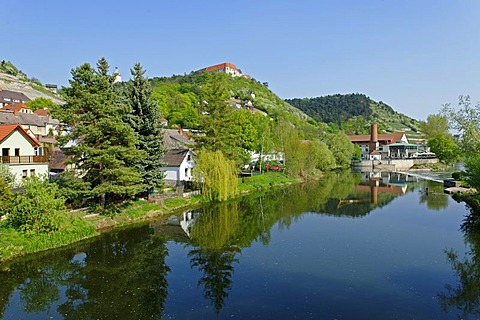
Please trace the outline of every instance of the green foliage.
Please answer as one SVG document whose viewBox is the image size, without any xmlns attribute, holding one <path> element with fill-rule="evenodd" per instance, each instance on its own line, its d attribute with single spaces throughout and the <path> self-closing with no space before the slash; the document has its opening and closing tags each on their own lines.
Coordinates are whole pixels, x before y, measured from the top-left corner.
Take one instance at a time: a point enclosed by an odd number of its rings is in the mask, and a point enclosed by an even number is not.
<svg viewBox="0 0 480 320">
<path fill-rule="evenodd" d="M 258 189 L 269 188 L 273 186 L 281 186 L 281 185 L 294 182 L 295 180 L 289 177 L 285 174 L 281 172 L 272 172 L 270 171 L 263 174 L 257 175 L 251 177 L 241 178 L 242 183 L 238 185 L 241 192 L 248 191 L 253 191 Z"/>
<path fill-rule="evenodd" d="M 65 88 L 65 94 L 66 104 L 56 109 L 56 114 L 61 121 L 69 126 L 70 132 L 59 139 L 62 146 L 74 140 L 77 144 L 70 149 L 72 160 L 82 172 L 84 181 L 89 182 L 92 188 L 91 193 L 100 200 L 100 205 L 104 206 L 109 203 L 129 199 L 143 190 L 142 177 L 136 168 L 128 166 L 128 164 L 146 157 L 145 151 L 135 148 L 138 140 L 133 129 L 123 121 L 132 109 L 120 100 L 113 88 L 113 77 L 108 74 L 109 65 L 103 57 L 97 64 L 97 68 L 93 69 L 87 62 L 72 71 L 71 87 Z"/>
<path fill-rule="evenodd" d="M 175 83 L 160 82 L 156 81 L 155 87 L 151 97 L 159 104 L 162 116 L 166 118 L 170 126 L 178 126 L 184 128 L 198 128 L 200 124 L 200 115 L 197 108 L 200 102 L 200 97 L 194 92 L 199 92 L 200 89 L 186 83 L 181 84 Z"/>
<path fill-rule="evenodd" d="M 8 186 L 13 187 L 15 183 L 15 176 L 5 165 L 1 164 L 0 165 L 0 179 L 2 179 L 6 182 Z"/>
<path fill-rule="evenodd" d="M 7 219 L 7 224 L 23 232 L 32 233 L 41 232 L 46 233 L 58 230 L 61 224 L 65 200 L 58 196 L 58 190 L 56 185 L 46 180 L 42 180 L 37 177 L 33 177 L 25 180 L 23 187 L 26 193 L 16 195 L 11 202 Z"/>
<path fill-rule="evenodd" d="M 441 114 L 432 114 L 427 117 L 427 121 L 419 123 L 419 128 L 424 134 L 427 139 L 434 138 L 439 135 L 443 135 L 448 134 L 449 128 L 448 120 L 446 116 Z"/>
<path fill-rule="evenodd" d="M 23 79 L 26 79 L 26 75 L 21 71 L 19 70 L 9 61 L 2 60 L 0 63 L 0 72 L 6 73 L 14 76 L 18 76 Z"/>
<path fill-rule="evenodd" d="M 459 96 L 458 110 L 453 108 L 449 105 L 445 105 L 442 111 L 443 115 L 449 119 L 450 123 L 450 127 L 459 132 L 461 136 L 461 140 L 460 143 L 463 150 L 466 154 L 466 156 L 477 153 L 480 148 L 480 103 L 472 105 L 469 96 Z"/>
<path fill-rule="evenodd" d="M 365 134 L 369 132 L 369 125 L 376 122 L 380 131 L 402 131 L 409 127 L 413 132 L 418 130 L 418 121 L 396 112 L 389 106 L 382 102 L 376 102 L 365 95 L 356 93 L 343 95 L 339 94 L 315 98 L 291 99 L 285 101 L 289 103 L 303 111 L 308 115 L 320 122 L 333 123 L 342 128 L 349 134 Z"/>
<path fill-rule="evenodd" d="M 8 213 L 11 206 L 11 204 L 13 197 L 10 187 L 7 181 L 1 176 L 0 177 L 0 217 Z"/>
<path fill-rule="evenodd" d="M 466 176 L 467 174 L 466 180 L 470 186 L 475 188 L 480 191 L 480 155 L 476 154 L 477 155 L 471 155 L 465 159 L 464 164 L 465 164 L 466 172 Z"/>
<path fill-rule="evenodd" d="M 328 96 L 312 98 L 305 98 L 301 99 L 297 98 L 293 99 L 287 99 L 286 101 L 296 107 L 308 114 L 318 121 L 329 123 L 332 122 L 339 125 L 354 116 L 362 116 L 365 118 L 369 117 L 372 113 L 370 106 L 371 99 L 362 94 L 349 94 L 345 95 L 337 94 Z"/>
<path fill-rule="evenodd" d="M 355 147 L 351 142 L 346 134 L 342 132 L 335 134 L 328 134 L 327 137 L 326 142 L 332 154 L 336 161 L 336 165 L 339 167 L 346 167 L 350 166 L 351 162 L 354 157 L 356 151 Z"/>
<path fill-rule="evenodd" d="M 221 151 L 209 151 L 204 149 L 197 155 L 195 172 L 196 180 L 201 183 L 202 194 L 210 200 L 223 201 L 235 196 L 238 190 L 237 170 L 234 161 L 227 159 Z"/>
<path fill-rule="evenodd" d="M 53 101 L 47 98 L 41 97 L 37 98 L 33 99 L 35 100 L 28 101 L 25 103 L 28 107 L 34 111 L 38 109 L 52 110 L 56 108 L 57 106 Z"/>
<path fill-rule="evenodd" d="M 151 97 L 152 91 L 147 80 L 144 76 L 145 71 L 138 62 L 131 71 L 133 78 L 127 85 L 125 96 L 127 103 L 131 106 L 131 111 L 126 118 L 128 123 L 133 129 L 137 137 L 137 149 L 145 152 L 147 156 L 133 159 L 131 164 L 141 173 L 144 185 L 148 187 L 154 187 L 163 184 L 163 173 L 161 169 L 163 166 L 163 156 L 165 152 L 163 145 L 163 136 L 161 130 L 160 115 L 158 106 Z"/>
<path fill-rule="evenodd" d="M 459 158 L 460 154 L 460 149 L 456 143 L 452 135 L 448 133 L 439 133 L 432 138 L 428 140 L 428 145 L 431 149 L 443 163 L 448 164 L 455 162 Z"/>
<path fill-rule="evenodd" d="M 170 208 L 175 208 L 183 206 L 187 204 L 188 203 L 186 199 L 182 198 L 168 198 L 164 200 L 164 203 L 165 207 Z"/>
<path fill-rule="evenodd" d="M 90 201 L 92 196 L 90 184 L 91 183 L 83 181 L 80 177 L 76 176 L 73 171 L 65 171 L 52 181 L 58 185 L 58 194 L 66 199 L 66 203 L 73 207 L 79 207 L 85 204 L 89 199 Z"/>
<path fill-rule="evenodd" d="M 459 142 L 466 169 L 467 177 L 467 182 L 473 187 L 480 189 L 480 157 L 478 154 L 478 150 L 480 150 L 480 103 L 472 105 L 469 96 L 459 96 L 458 109 L 454 109 L 449 105 L 445 105 L 441 113 L 450 121 L 449 125 L 455 130 L 460 133 L 460 140 Z"/>
<path fill-rule="evenodd" d="M 363 116 L 353 116 L 347 120 L 342 124 L 342 128 L 345 132 L 346 134 L 351 135 L 369 134 L 370 130 L 370 125 L 368 121 L 366 120 L 367 118 Z"/>
</svg>

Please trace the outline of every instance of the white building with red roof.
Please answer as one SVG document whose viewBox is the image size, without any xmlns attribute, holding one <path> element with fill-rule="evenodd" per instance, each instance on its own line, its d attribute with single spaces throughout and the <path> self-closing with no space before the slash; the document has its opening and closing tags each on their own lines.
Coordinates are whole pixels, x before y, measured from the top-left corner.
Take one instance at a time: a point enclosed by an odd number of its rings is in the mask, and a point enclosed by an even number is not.
<svg viewBox="0 0 480 320">
<path fill-rule="evenodd" d="M 243 76 L 243 74 L 241 70 L 237 68 L 234 64 L 229 62 L 213 65 L 199 70 L 197 71 L 206 72 L 220 72 L 232 75 L 233 76 Z"/>
<path fill-rule="evenodd" d="M 40 143 L 18 124 L 10 124 L 8 125 L 0 125 L 0 149 L 1 151 L 0 164 L 6 166 L 15 176 L 15 182 L 20 183 L 22 179 L 32 176 L 47 176 L 49 172 L 49 166 L 47 158 Z"/>
</svg>

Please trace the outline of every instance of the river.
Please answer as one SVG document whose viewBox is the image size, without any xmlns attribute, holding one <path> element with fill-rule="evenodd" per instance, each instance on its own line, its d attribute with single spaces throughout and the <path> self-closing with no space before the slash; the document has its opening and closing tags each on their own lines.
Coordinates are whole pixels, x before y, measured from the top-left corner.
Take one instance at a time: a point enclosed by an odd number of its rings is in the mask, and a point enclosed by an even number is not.
<svg viewBox="0 0 480 320">
<path fill-rule="evenodd" d="M 480 239 L 476 220 L 469 218 L 469 210 L 443 193 L 441 184 L 405 175 L 391 173 L 361 174 L 339 172 L 328 175 L 320 181 L 290 187 L 284 190 L 264 191 L 245 197 L 240 201 L 214 205 L 188 212 L 179 212 L 175 217 L 109 233 L 71 247 L 20 258 L 0 265 L 0 319 L 458 319 L 478 318 L 480 312 Z"/>
</svg>

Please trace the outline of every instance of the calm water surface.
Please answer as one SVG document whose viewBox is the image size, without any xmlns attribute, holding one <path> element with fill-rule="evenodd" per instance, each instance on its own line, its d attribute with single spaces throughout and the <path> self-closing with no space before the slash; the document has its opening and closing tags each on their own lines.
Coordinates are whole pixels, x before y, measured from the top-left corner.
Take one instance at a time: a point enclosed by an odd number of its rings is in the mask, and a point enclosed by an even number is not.
<svg viewBox="0 0 480 320">
<path fill-rule="evenodd" d="M 160 221 L 118 232 L 106 234 L 94 240 L 72 248 L 24 258 L 0 265 L 0 319 L 290 319 L 476 319 L 479 315 L 480 282 L 479 241 L 475 220 L 467 219 L 469 211 L 465 207 L 443 194 L 441 185 L 393 174 L 365 174 L 335 173 L 320 181 L 279 191 L 260 193 L 244 198 L 241 202 L 228 203 L 179 214 L 167 223 Z"/>
</svg>

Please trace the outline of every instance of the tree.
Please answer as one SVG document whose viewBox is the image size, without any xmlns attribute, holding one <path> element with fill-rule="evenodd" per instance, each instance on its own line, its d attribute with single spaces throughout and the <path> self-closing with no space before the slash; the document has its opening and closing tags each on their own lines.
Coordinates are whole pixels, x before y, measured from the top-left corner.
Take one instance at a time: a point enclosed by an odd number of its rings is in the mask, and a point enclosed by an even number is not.
<svg viewBox="0 0 480 320">
<path fill-rule="evenodd" d="M 460 148 L 461 148 L 467 174 L 467 179 L 473 187 L 480 188 L 480 158 L 478 155 L 478 150 L 480 150 L 480 103 L 473 105 L 471 104 L 469 96 L 460 96 L 458 104 L 459 108 L 458 111 L 446 104 L 441 112 L 450 120 L 450 126 L 460 134 Z"/>
<path fill-rule="evenodd" d="M 435 153 L 440 160 L 445 163 L 448 164 L 455 162 L 459 158 L 460 154 L 460 149 L 454 140 L 451 134 L 444 133 L 442 134 L 438 134 L 432 138 L 428 140 L 428 146 L 430 147 L 431 151 Z"/>
<path fill-rule="evenodd" d="M 433 138 L 441 134 L 443 135 L 448 133 L 449 129 L 448 119 L 445 115 L 439 114 L 432 114 L 427 117 L 427 121 L 419 124 L 420 129 L 425 135 L 427 139 Z"/>
<path fill-rule="evenodd" d="M 195 170 L 196 180 L 201 183 L 202 193 L 204 195 L 210 200 L 222 201 L 237 195 L 238 187 L 237 170 L 234 161 L 228 160 L 220 150 L 212 152 L 204 149 L 200 151 L 197 157 Z"/>
<path fill-rule="evenodd" d="M 324 172 L 333 169 L 335 166 L 335 159 L 331 151 L 329 150 L 327 145 L 323 142 L 318 140 L 313 140 L 311 146 L 312 150 L 312 154 L 313 154 L 317 157 L 316 162 L 316 168 Z"/>
<path fill-rule="evenodd" d="M 202 89 L 203 93 L 203 97 L 201 127 L 205 135 L 197 139 L 201 147 L 211 151 L 215 151 L 220 150 L 224 151 L 234 144 L 235 137 L 230 134 L 229 129 L 229 123 L 226 121 L 233 110 L 228 104 L 230 96 L 226 86 L 225 80 L 220 73 L 214 73 L 210 81 L 206 83 Z"/>
<path fill-rule="evenodd" d="M 38 109 L 42 109 L 49 110 L 55 109 L 57 106 L 53 101 L 47 98 L 41 97 L 39 97 L 25 103 L 28 107 L 34 111 Z"/>
<path fill-rule="evenodd" d="M 144 72 L 140 63 L 136 63 L 131 72 L 133 79 L 128 83 L 126 93 L 126 100 L 131 108 L 131 112 L 126 117 L 128 123 L 133 129 L 137 137 L 137 149 L 144 151 L 147 157 L 141 158 L 137 158 L 133 160 L 134 167 L 141 173 L 144 185 L 148 187 L 154 187 L 162 184 L 164 175 L 161 169 L 163 166 L 163 156 L 165 152 L 162 135 L 159 109 L 157 105 L 151 97 L 152 91 L 147 80 L 144 76 Z"/>
<path fill-rule="evenodd" d="M 113 77 L 108 74 L 108 62 L 102 57 L 94 70 L 87 62 L 71 71 L 72 77 L 69 81 L 71 87 L 64 89 L 66 104 L 58 108 L 56 113 L 60 120 L 68 125 L 69 132 L 59 139 L 61 144 L 75 143 L 69 150 L 73 157 L 72 160 L 82 172 L 84 181 L 89 182 L 92 188 L 92 194 L 98 199 L 103 207 L 112 202 L 128 199 L 144 190 L 141 174 L 134 168 L 126 165 L 137 159 L 142 159 L 146 156 L 144 151 L 136 149 L 137 138 L 134 131 L 124 120 L 126 115 L 130 113 L 130 107 L 122 103 L 113 89 Z"/>
<path fill-rule="evenodd" d="M 336 165 L 339 167 L 346 167 L 350 166 L 353 157 L 355 153 L 355 147 L 351 142 L 346 134 L 342 132 L 327 135 L 326 142 L 336 161 Z"/>
</svg>

